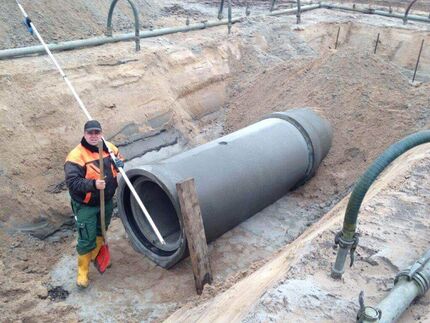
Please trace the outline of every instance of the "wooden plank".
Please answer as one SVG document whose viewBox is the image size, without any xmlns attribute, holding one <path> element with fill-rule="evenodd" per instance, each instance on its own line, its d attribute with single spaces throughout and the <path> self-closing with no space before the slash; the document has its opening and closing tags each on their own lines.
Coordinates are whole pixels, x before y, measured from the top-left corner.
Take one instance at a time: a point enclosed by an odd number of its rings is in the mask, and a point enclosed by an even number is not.
<svg viewBox="0 0 430 323">
<path fill-rule="evenodd" d="M 336 230 L 340 228 L 344 217 L 344 213 L 349 199 L 349 194 L 331 210 L 294 241 L 286 246 L 271 260 L 259 269 L 234 285 L 226 291 L 207 301 L 197 306 L 193 303 L 188 304 L 175 312 L 163 322 L 167 323 L 188 322 L 240 322 L 257 303 L 264 293 L 282 279 L 291 267 L 295 265 L 317 237 L 327 230 Z M 380 176 L 370 188 L 365 197 L 363 204 L 365 204 L 385 188 L 397 177 L 403 174 L 415 164 L 424 158 L 428 158 L 429 154 L 430 144 L 423 144 L 405 153 L 392 163 Z"/>
<path fill-rule="evenodd" d="M 208 250 L 204 228 L 194 180 L 192 177 L 176 184 L 184 225 L 185 233 L 187 239 L 193 271 L 197 294 L 201 294 L 206 283 L 211 284 L 212 282 L 212 274 L 208 254 Z"/>
</svg>

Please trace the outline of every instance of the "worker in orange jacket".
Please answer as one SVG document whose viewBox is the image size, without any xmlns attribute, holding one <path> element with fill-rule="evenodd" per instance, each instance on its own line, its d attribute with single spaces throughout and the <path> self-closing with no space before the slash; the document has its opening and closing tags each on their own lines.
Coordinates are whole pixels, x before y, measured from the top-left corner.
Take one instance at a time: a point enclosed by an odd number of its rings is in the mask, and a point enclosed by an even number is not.
<svg viewBox="0 0 430 323">
<path fill-rule="evenodd" d="M 76 219 L 77 231 L 78 236 L 77 240 L 78 264 L 77 283 L 78 287 L 85 288 L 89 285 L 89 266 L 92 260 L 96 258 L 101 247 L 104 243 L 101 230 L 100 215 L 100 190 L 105 190 L 105 215 L 106 231 L 109 226 L 113 209 L 113 198 L 117 185 L 117 177 L 118 167 L 124 167 L 118 148 L 106 140 L 103 149 L 104 173 L 104 180 L 100 179 L 98 143 L 102 138 L 102 128 L 99 122 L 95 120 L 90 120 L 84 124 L 84 134 L 79 145 L 77 145 L 68 155 L 64 167 L 66 183 L 71 197 L 71 206 Z M 106 146 L 107 145 L 116 157 L 113 161 Z"/>
</svg>

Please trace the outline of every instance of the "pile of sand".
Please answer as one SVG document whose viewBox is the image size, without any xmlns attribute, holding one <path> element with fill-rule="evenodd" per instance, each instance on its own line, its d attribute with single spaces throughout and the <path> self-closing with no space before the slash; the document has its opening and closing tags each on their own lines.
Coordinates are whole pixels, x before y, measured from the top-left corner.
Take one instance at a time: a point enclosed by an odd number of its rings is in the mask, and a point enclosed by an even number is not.
<svg viewBox="0 0 430 323">
<path fill-rule="evenodd" d="M 307 185 L 299 190 L 306 197 L 327 200 L 339 194 L 345 195 L 344 190 L 349 188 L 370 163 L 387 147 L 406 135 L 430 127 L 429 97 L 430 84 L 423 84 L 418 87 L 411 86 L 408 81 L 395 66 L 372 54 L 357 51 L 357 48 L 342 47 L 339 51 L 332 50 L 317 58 L 312 58 L 288 61 L 254 76 L 240 92 L 233 93 L 233 97 L 227 111 L 226 130 L 231 132 L 260 119 L 262 115 L 297 107 L 317 107 L 320 114 L 329 120 L 333 128 L 334 137 L 331 150 L 319 169 L 315 178 Z"/>
</svg>

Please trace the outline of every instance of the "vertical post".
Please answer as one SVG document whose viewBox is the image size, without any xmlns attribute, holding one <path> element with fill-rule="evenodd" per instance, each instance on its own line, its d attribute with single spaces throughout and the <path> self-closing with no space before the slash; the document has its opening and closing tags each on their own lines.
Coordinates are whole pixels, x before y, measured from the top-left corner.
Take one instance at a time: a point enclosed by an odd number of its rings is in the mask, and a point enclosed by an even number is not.
<svg viewBox="0 0 430 323">
<path fill-rule="evenodd" d="M 271 2 L 270 11 L 271 13 L 274 9 L 276 0 L 272 0 Z"/>
<path fill-rule="evenodd" d="M 232 11 L 231 0 L 228 0 L 228 34 L 232 33 L 231 32 L 232 24 Z"/>
<path fill-rule="evenodd" d="M 377 48 L 379 43 L 380 33 L 378 33 L 376 42 L 374 50 L 374 54 L 376 54 Z"/>
<path fill-rule="evenodd" d="M 297 15 L 296 13 L 297 20 L 297 24 L 300 24 L 301 22 L 301 4 L 300 0 L 297 0 Z"/>
<path fill-rule="evenodd" d="M 218 20 L 222 20 L 223 16 L 223 12 L 224 0 L 221 0 L 219 9 L 218 14 Z"/>
<path fill-rule="evenodd" d="M 103 189 L 99 191 L 100 195 L 100 220 L 102 235 L 106 242 L 107 244 L 106 238 L 106 234 L 105 213 L 105 193 L 104 189 Z M 103 146 L 103 140 L 98 141 L 99 164 L 100 174 L 99 180 L 103 180 L 105 179 L 104 172 L 104 167 Z"/>
<path fill-rule="evenodd" d="M 335 49 L 337 49 L 338 45 L 338 41 L 340 32 L 340 25 L 337 32 L 337 33 L 335 45 Z"/>
<path fill-rule="evenodd" d="M 420 58 L 422 52 L 424 41 L 424 40 L 423 38 L 421 45 L 419 53 L 417 60 L 417 62 L 415 68 L 413 77 L 412 82 L 414 82 L 417 70 L 419 64 Z"/>
<path fill-rule="evenodd" d="M 192 177 L 176 184 L 184 225 L 185 233 L 188 244 L 193 271 L 197 294 L 201 294 L 206 283 L 212 284 L 212 274 L 208 254 L 208 250 L 204 228 L 194 180 Z"/>
</svg>

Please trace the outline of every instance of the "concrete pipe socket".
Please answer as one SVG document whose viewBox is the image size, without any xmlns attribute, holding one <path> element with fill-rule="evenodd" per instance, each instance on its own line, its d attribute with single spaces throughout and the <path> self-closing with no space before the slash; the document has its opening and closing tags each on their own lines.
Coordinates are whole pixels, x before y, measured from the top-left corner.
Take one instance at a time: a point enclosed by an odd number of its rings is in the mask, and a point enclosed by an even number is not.
<svg viewBox="0 0 430 323">
<path fill-rule="evenodd" d="M 327 154 L 331 146 L 332 132 L 329 124 L 310 109 L 304 108 L 271 114 L 261 121 L 223 137 L 157 163 L 144 165 L 128 170 L 127 174 L 166 242 L 165 246 L 160 244 L 123 179 L 119 182 L 118 201 L 119 213 L 133 247 L 164 268 L 171 267 L 187 255 L 186 241 L 182 224 L 182 217 L 176 190 L 176 183 L 190 177 L 194 177 L 207 240 L 210 242 L 285 195 L 290 189 L 303 183 L 314 174 L 321 161 Z"/>
</svg>

